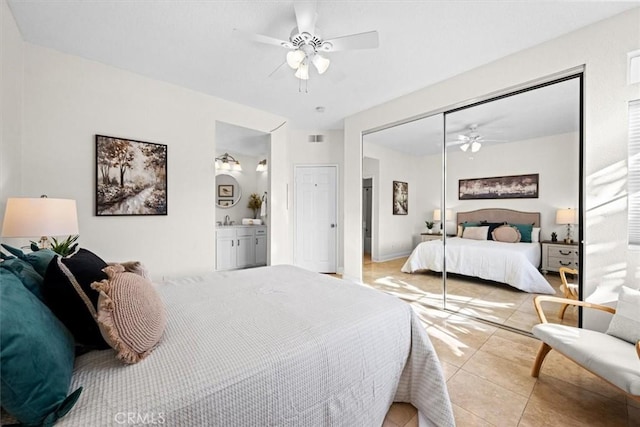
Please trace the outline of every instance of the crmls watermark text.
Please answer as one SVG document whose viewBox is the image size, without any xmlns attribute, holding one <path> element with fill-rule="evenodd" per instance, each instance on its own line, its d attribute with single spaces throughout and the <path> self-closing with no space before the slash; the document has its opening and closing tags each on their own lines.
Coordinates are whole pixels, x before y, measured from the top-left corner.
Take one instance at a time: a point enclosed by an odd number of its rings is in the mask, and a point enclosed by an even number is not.
<svg viewBox="0 0 640 427">
<path fill-rule="evenodd" d="M 128 412 L 119 412 L 114 415 L 114 420 L 117 424 L 124 425 L 160 425 L 165 424 L 166 419 L 164 413 L 150 413 Z"/>
</svg>

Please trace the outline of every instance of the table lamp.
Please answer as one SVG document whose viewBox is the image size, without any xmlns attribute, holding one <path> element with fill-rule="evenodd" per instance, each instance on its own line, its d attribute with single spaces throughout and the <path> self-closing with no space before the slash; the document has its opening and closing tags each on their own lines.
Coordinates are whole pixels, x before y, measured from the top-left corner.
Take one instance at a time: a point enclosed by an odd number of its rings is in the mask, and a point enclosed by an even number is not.
<svg viewBox="0 0 640 427">
<path fill-rule="evenodd" d="M 2 230 L 1 237 L 40 237 L 40 247 L 45 248 L 49 236 L 61 236 L 78 234 L 78 226 L 76 204 L 76 200 L 49 198 L 45 196 L 39 198 L 9 198 L 7 201 Z"/>
<path fill-rule="evenodd" d="M 556 224 L 567 224 L 567 235 L 565 239 L 565 243 L 571 243 L 573 242 L 571 234 L 571 225 L 577 223 L 577 210 L 570 208 L 564 209 L 558 209 L 556 213 Z"/>
<path fill-rule="evenodd" d="M 433 220 L 439 222 L 440 222 L 440 229 L 442 230 L 443 226 L 442 222 L 441 211 L 440 209 L 435 209 L 433 213 Z M 445 222 L 451 220 L 453 215 L 452 210 L 448 209 L 446 209 L 445 214 Z"/>
</svg>

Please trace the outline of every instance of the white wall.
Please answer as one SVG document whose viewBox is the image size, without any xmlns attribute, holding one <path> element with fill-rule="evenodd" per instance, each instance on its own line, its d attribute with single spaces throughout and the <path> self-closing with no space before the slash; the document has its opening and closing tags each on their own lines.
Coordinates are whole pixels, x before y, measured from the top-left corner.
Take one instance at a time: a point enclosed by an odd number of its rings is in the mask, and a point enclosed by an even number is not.
<svg viewBox="0 0 640 427">
<path fill-rule="evenodd" d="M 22 192 L 10 195 L 35 196 L 45 193 L 51 196 L 77 199 L 81 245 L 94 251 L 106 260 L 141 260 L 147 264 L 154 278 L 213 270 L 215 263 L 215 191 L 214 186 L 215 122 L 220 121 L 268 132 L 285 121 L 281 117 L 154 80 L 101 64 L 30 44 L 24 42 L 24 91 Z M 168 215 L 139 217 L 94 217 L 95 169 L 94 134 L 102 134 L 164 144 L 168 144 Z M 288 240 L 290 229 L 285 203 L 287 176 L 271 177 L 282 181 L 272 187 L 272 210 L 284 213 L 271 223 L 271 231 Z M 286 125 L 272 135 L 272 156 L 270 166 L 275 169 L 288 167 Z M 290 247 L 279 245 L 271 248 L 271 263 L 290 262 Z"/>
<path fill-rule="evenodd" d="M 486 146 L 472 156 L 459 150 L 449 152 L 447 159 L 447 208 L 456 212 L 497 207 L 516 210 L 541 213 L 541 239 L 550 240 L 551 232 L 555 231 L 560 239 L 566 235 L 566 226 L 555 224 L 555 215 L 558 208 L 578 208 L 579 176 L 579 142 L 577 133 L 569 133 L 506 144 Z M 464 179 L 539 173 L 539 199 L 466 200 L 458 200 L 458 179 Z M 577 232 L 572 235 L 577 239 Z"/>
<path fill-rule="evenodd" d="M 367 141 L 365 136 L 363 145 L 364 149 L 364 157 L 371 170 L 362 175 L 366 177 L 375 172 L 374 187 L 374 203 L 373 207 L 374 215 L 372 251 L 372 261 L 383 261 L 408 255 L 413 249 L 414 236 L 426 230 L 425 221 L 432 220 L 433 209 L 438 206 L 440 190 L 440 158 L 436 156 L 422 157 L 411 156 Z M 393 215 L 392 204 L 393 181 L 408 182 L 408 215 Z M 373 162 L 374 159 L 378 161 L 377 165 Z M 372 169 L 377 166 L 377 170 Z"/>
<path fill-rule="evenodd" d="M 347 118 L 345 122 L 345 163 L 354 166 L 345 171 L 345 259 L 345 277 L 357 279 L 361 277 L 362 254 L 361 247 L 361 211 L 360 200 L 362 147 L 360 141 L 362 132 L 413 116 L 423 114 L 531 81 L 585 64 L 585 157 L 586 202 L 585 240 L 586 256 L 583 268 L 584 290 L 589 300 L 600 302 L 614 301 L 619 285 L 625 283 L 637 287 L 640 276 L 640 253 L 627 250 L 626 176 L 624 172 L 627 152 L 627 108 L 629 100 L 640 98 L 640 84 L 627 85 L 627 53 L 640 48 L 640 7 L 507 57 Z M 607 324 L 587 311 L 584 320 L 584 326 L 601 329 Z"/>
<path fill-rule="evenodd" d="M 22 133 L 23 87 L 23 69 L 24 63 L 22 38 L 6 1 L 2 0 L 0 4 L 0 21 L 1 25 L 0 48 L 0 65 L 1 69 L 0 98 L 1 117 L 0 122 L 0 225 L 4 216 L 7 197 L 20 194 L 22 185 L 21 168 L 22 159 L 21 150 Z"/>
<path fill-rule="evenodd" d="M 344 190 L 343 181 L 345 167 L 352 167 L 344 164 L 344 139 L 343 132 L 337 130 L 289 130 L 289 147 L 288 151 L 290 166 L 287 170 L 289 174 L 289 179 L 293 184 L 294 174 L 294 165 L 338 165 L 337 187 L 338 199 L 337 210 L 338 208 L 337 263 L 339 273 L 343 270 L 343 237 L 344 231 L 343 227 L 344 219 Z M 308 135 L 324 134 L 325 140 L 321 143 L 314 143 L 308 142 Z M 294 206 L 294 188 L 292 185 L 289 189 L 290 201 L 290 208 L 293 213 Z M 290 243 L 293 248 L 293 240 Z"/>
</svg>

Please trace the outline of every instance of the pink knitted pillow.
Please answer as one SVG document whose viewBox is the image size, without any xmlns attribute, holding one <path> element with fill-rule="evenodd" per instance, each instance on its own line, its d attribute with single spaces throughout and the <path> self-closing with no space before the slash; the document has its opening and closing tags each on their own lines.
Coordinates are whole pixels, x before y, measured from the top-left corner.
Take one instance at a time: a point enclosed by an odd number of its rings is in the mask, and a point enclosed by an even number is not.
<svg viewBox="0 0 640 427">
<path fill-rule="evenodd" d="M 103 337 L 108 344 L 116 350 L 118 359 L 130 364 L 138 362 L 147 356 L 158 344 L 164 332 L 166 320 L 163 302 L 150 281 L 136 274 L 124 271 L 124 267 L 120 265 L 112 265 L 103 269 L 109 278 L 99 282 L 95 282 L 90 286 L 99 292 L 97 315 L 97 321 Z"/>
<path fill-rule="evenodd" d="M 492 236 L 494 241 L 510 243 L 516 243 L 521 241 L 521 235 L 519 230 L 515 227 L 508 225 L 503 225 L 493 230 Z"/>
<path fill-rule="evenodd" d="M 138 261 L 130 261 L 126 262 L 108 262 L 108 265 L 118 265 L 118 264 L 123 266 L 125 272 L 129 272 L 137 274 L 147 279 L 151 280 L 150 274 L 145 265 Z"/>
</svg>

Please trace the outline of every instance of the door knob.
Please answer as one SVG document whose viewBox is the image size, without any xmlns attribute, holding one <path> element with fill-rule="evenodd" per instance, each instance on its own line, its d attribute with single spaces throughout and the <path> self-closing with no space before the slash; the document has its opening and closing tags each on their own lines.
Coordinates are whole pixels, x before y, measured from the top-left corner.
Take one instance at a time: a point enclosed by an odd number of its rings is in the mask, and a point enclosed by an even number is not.
<svg viewBox="0 0 640 427">
<path fill-rule="evenodd" d="M 331 226 L 331 228 L 335 228 L 336 226 L 337 225 L 332 223 Z"/>
</svg>

